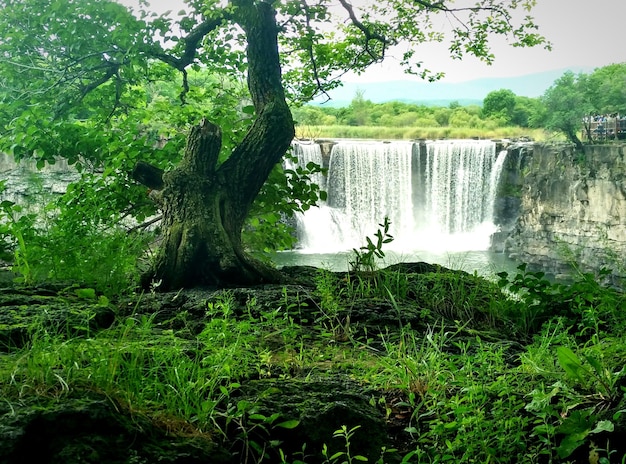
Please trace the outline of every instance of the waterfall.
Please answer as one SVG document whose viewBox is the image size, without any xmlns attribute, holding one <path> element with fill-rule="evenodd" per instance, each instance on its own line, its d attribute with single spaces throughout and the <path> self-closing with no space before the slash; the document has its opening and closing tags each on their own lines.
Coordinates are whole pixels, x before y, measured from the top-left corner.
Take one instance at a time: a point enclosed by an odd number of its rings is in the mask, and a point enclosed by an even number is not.
<svg viewBox="0 0 626 464">
<path fill-rule="evenodd" d="M 384 143 L 380 142 L 368 143 L 341 142 L 334 146 L 331 153 L 328 176 L 328 205 L 340 211 L 338 218 L 338 226 L 341 233 L 338 239 L 338 243 L 360 245 L 366 235 L 372 235 L 379 227 L 384 218 L 388 217 L 392 224 L 393 233 L 399 241 L 413 229 L 411 171 L 411 162 L 413 143 L 409 142 Z"/>
<path fill-rule="evenodd" d="M 339 142 L 332 147 L 325 187 L 328 193 L 327 202 L 318 208 L 312 208 L 298 219 L 299 246 L 302 250 L 317 253 L 340 251 L 357 248 L 363 244 L 366 236 L 373 236 L 385 216 L 389 218 L 394 242 L 387 247 L 402 250 L 438 249 L 455 250 L 483 250 L 489 248 L 490 236 L 496 229 L 493 223 L 493 211 L 499 178 L 506 152 L 496 153 L 495 143 L 491 141 L 465 140 L 431 141 L 421 144 L 410 142 Z M 312 145 L 303 145 L 294 151 L 305 165 L 309 160 L 321 164 L 321 152 Z"/>
<path fill-rule="evenodd" d="M 493 223 L 494 202 L 500 173 L 507 152 L 496 155 L 495 142 L 482 140 L 443 140 L 426 142 L 426 155 L 419 158 L 418 175 L 418 183 L 421 194 L 416 200 L 417 232 L 424 239 L 449 249 L 488 249 L 490 236 L 496 229 Z"/>
<path fill-rule="evenodd" d="M 385 217 L 390 219 L 396 240 L 402 240 L 402 236 L 408 236 L 413 229 L 411 173 L 412 142 L 339 142 L 333 146 L 330 156 L 326 186 L 328 197 L 327 202 L 318 208 L 312 208 L 297 218 L 298 240 L 300 248 L 311 252 L 328 252 L 341 251 L 360 246 L 366 236 L 373 235 Z M 296 149 L 295 153 L 310 156 L 307 145 L 302 145 L 303 151 Z M 299 164 L 306 163 L 305 159 L 299 159 Z M 321 165 L 319 160 L 310 159 Z M 320 183 L 323 189 L 325 183 Z"/>
</svg>

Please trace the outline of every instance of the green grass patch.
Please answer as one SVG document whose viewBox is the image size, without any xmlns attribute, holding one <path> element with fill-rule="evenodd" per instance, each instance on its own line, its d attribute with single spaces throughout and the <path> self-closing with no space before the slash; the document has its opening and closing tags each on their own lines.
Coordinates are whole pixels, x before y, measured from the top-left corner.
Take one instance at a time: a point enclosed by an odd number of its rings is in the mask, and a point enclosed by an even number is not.
<svg viewBox="0 0 626 464">
<path fill-rule="evenodd" d="M 424 127 L 398 127 L 334 125 L 330 126 L 296 126 L 296 136 L 301 139 L 338 138 L 402 140 L 429 139 L 433 140 L 440 139 L 499 139 L 527 137 L 537 141 L 544 141 L 550 139 L 550 135 L 542 129 L 533 129 L 517 127 L 500 127 L 491 129 L 485 128 Z"/>
</svg>

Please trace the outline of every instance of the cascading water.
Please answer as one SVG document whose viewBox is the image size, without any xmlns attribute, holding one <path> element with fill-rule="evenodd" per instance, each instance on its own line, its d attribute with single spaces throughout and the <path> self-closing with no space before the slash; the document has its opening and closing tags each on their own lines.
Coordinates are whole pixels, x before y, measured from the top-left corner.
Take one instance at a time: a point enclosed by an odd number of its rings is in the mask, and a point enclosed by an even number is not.
<svg viewBox="0 0 626 464">
<path fill-rule="evenodd" d="M 426 153 L 418 158 L 417 174 L 418 178 L 415 200 L 415 207 L 418 237 L 435 247 L 451 250 L 483 250 L 489 247 L 491 233 L 496 231 L 493 221 L 494 204 L 500 172 L 506 155 L 505 151 L 496 156 L 496 146 L 494 142 L 481 140 L 447 140 L 426 142 Z"/>
<path fill-rule="evenodd" d="M 327 203 L 317 208 L 312 208 L 299 218 L 298 228 L 299 244 L 302 249 L 311 252 L 326 252 L 341 251 L 359 246 L 366 235 L 370 235 L 378 229 L 385 216 L 392 222 L 397 240 L 413 231 L 412 203 L 411 196 L 411 161 L 413 142 L 392 143 L 370 142 L 340 142 L 333 146 L 330 156 L 326 186 L 328 197 Z"/>
<path fill-rule="evenodd" d="M 326 186 L 329 200 L 318 208 L 312 208 L 298 219 L 299 247 L 304 251 L 314 253 L 327 253 L 361 247 L 366 236 L 372 236 L 386 215 L 391 221 L 391 231 L 395 241 L 387 247 L 399 250 L 486 250 L 489 246 L 490 235 L 496 230 L 493 224 L 494 203 L 499 177 L 506 152 L 496 153 L 495 143 L 490 141 L 458 140 L 454 141 L 429 141 L 422 145 L 411 142 L 339 142 L 333 146 L 328 167 Z M 312 161 L 322 165 L 322 155 L 318 145 L 297 145 L 294 151 L 302 165 Z"/>
</svg>

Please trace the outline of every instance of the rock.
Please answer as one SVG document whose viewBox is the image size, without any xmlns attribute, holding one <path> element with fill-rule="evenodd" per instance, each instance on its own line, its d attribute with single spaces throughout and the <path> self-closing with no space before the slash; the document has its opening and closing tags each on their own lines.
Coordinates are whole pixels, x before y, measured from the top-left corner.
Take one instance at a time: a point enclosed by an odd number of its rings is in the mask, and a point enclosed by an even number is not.
<svg viewBox="0 0 626 464">
<path fill-rule="evenodd" d="M 10 409 L 5 401 L 0 410 L 0 464 L 29 463 L 48 464 L 56 463 L 71 464 L 168 463 L 174 464 L 235 463 L 230 454 L 211 441 L 209 437 L 200 435 L 188 438 L 175 436 L 156 426 L 141 414 L 133 414 L 107 397 L 89 393 L 85 398 L 65 397 L 56 400 L 40 398 L 36 403 L 31 399 L 29 403 L 12 403 Z"/>
<path fill-rule="evenodd" d="M 500 200 L 501 209 L 496 218 L 498 223 L 505 223 L 508 237 L 495 245 L 498 250 L 502 249 L 526 263 L 541 266 L 544 271 L 555 274 L 565 273 L 571 275 L 573 262 L 583 272 L 596 271 L 603 267 L 609 267 L 617 277 L 626 274 L 619 257 L 626 254 L 626 193 L 623 188 L 626 177 L 626 145 L 620 144 L 586 146 L 584 154 L 577 153 L 572 143 L 548 144 L 544 143 L 510 147 L 511 174 L 503 177 L 501 192 L 519 192 L 520 203 L 515 212 L 507 207 L 507 201 Z M 515 223 L 511 222 L 512 215 L 516 216 Z"/>
<path fill-rule="evenodd" d="M 26 345 L 35 333 L 39 330 L 45 330 L 51 334 L 74 336 L 81 335 L 88 335 L 96 331 L 110 327 L 115 319 L 115 313 L 112 307 L 108 304 L 82 300 L 73 295 L 58 296 L 55 289 L 41 288 L 22 289 L 16 288 L 6 288 L 0 296 L 0 351 L 6 351 L 20 348 Z"/>
</svg>

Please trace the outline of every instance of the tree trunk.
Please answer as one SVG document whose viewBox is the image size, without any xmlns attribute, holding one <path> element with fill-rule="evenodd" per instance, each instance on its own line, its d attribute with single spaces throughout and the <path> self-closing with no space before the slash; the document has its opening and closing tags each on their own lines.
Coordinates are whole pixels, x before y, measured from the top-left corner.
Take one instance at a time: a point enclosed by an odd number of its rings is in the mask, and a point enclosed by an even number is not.
<svg viewBox="0 0 626 464">
<path fill-rule="evenodd" d="M 246 285 L 277 281 L 281 278 L 279 272 L 246 254 L 242 248 L 241 231 L 253 201 L 275 165 L 282 159 L 294 136 L 293 120 L 285 100 L 279 61 L 275 13 L 268 3 L 238 0 L 235 20 L 244 30 L 247 37 L 248 85 L 256 113 L 256 119 L 247 134 L 225 162 L 218 167 L 217 162 L 221 147 L 221 133 L 219 128 L 205 119 L 191 130 L 183 159 L 177 168 L 163 175 L 164 188 L 162 192 L 164 237 L 152 269 L 144 276 L 143 284 L 160 283 L 159 288 L 164 290 L 205 285 Z"/>
<path fill-rule="evenodd" d="M 570 140 L 571 142 L 575 144 L 576 148 L 579 152 L 584 153 L 584 146 L 578 137 L 575 131 L 576 130 L 568 130 L 567 132 L 567 136 Z"/>
<path fill-rule="evenodd" d="M 248 209 L 230 197 L 227 181 L 222 180 L 215 169 L 221 143 L 220 129 L 205 119 L 201 124 L 194 127 L 189 135 L 184 159 L 177 168 L 163 175 L 164 188 L 162 194 L 164 235 L 152 269 L 144 277 L 144 284 L 155 283 L 162 289 L 214 285 L 218 286 L 266 282 L 279 280 L 280 273 L 253 259 L 244 253 L 241 242 L 242 215 L 238 211 Z"/>
</svg>

